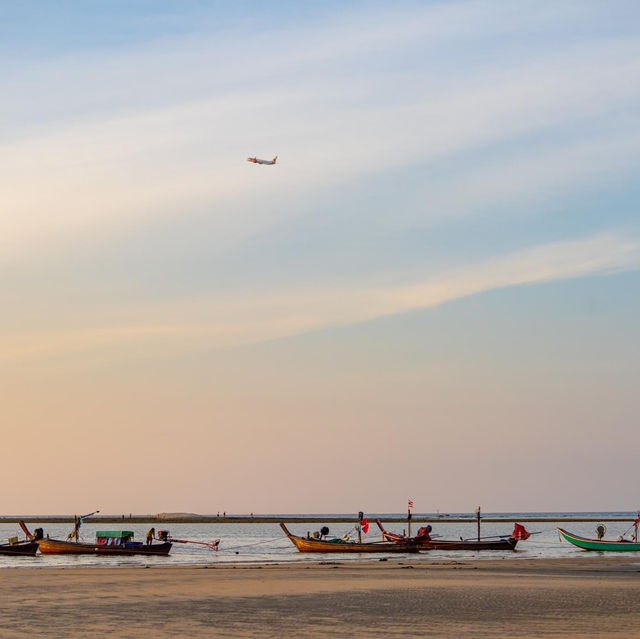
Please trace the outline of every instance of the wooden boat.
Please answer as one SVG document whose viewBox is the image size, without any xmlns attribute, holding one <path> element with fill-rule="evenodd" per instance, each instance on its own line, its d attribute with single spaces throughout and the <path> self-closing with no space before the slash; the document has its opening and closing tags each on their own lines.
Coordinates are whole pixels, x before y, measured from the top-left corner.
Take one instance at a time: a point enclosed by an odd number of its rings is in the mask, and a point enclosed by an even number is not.
<svg viewBox="0 0 640 639">
<path fill-rule="evenodd" d="M 16 536 L 9 538 L 7 544 L 0 544 L 0 555 L 34 556 L 37 552 L 38 548 L 37 541 L 38 536 L 42 536 L 42 530 L 38 528 L 32 536 L 22 520 L 20 520 L 19 524 L 25 534 L 25 539 L 21 540 Z"/>
<path fill-rule="evenodd" d="M 308 553 L 414 553 L 419 551 L 419 545 L 412 540 L 406 540 L 398 543 L 382 541 L 380 542 L 362 542 L 348 541 L 341 539 L 325 539 L 310 537 L 302 537 L 291 534 L 283 522 L 279 524 L 286 535 L 298 550 L 298 551 Z"/>
<path fill-rule="evenodd" d="M 609 541 L 601 539 L 591 539 L 578 536 L 571 533 L 561 528 L 557 528 L 559 535 L 568 542 L 578 547 L 588 551 L 603 551 L 626 552 L 640 552 L 640 542 L 636 541 Z"/>
<path fill-rule="evenodd" d="M 96 536 L 96 543 L 84 543 L 76 541 L 71 541 L 51 539 L 41 539 L 37 541 L 41 554 L 80 554 L 103 555 L 168 555 L 172 546 L 171 542 L 165 541 L 158 543 L 147 544 L 133 541 L 134 533 L 130 531 L 97 531 Z"/>
<path fill-rule="evenodd" d="M 0 544 L 0 555 L 27 556 L 35 556 L 39 547 L 36 541 L 24 540 L 22 541 L 15 541 L 4 544 Z"/>
<path fill-rule="evenodd" d="M 512 536 L 508 537 L 488 538 L 483 539 L 453 540 L 434 539 L 426 535 L 421 535 L 419 529 L 419 534 L 415 537 L 409 538 L 403 535 L 392 533 L 385 530 L 380 522 L 375 520 L 379 527 L 385 540 L 396 542 L 406 541 L 408 539 L 413 539 L 419 546 L 421 550 L 454 550 L 469 551 L 492 550 L 514 550 L 518 542 L 518 538 Z"/>
</svg>

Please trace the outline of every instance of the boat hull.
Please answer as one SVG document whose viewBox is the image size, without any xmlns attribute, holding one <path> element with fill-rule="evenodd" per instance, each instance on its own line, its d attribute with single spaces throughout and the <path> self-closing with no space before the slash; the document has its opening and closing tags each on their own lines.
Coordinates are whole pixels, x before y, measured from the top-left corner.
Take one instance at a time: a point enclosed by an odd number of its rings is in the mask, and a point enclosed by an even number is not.
<svg viewBox="0 0 640 639">
<path fill-rule="evenodd" d="M 299 552 L 310 553 L 414 553 L 419 551 L 419 546 L 414 542 L 406 542 L 396 543 L 386 542 L 368 543 L 346 542 L 334 542 L 317 539 L 301 537 L 291 534 L 283 523 L 279 525 Z"/>
<path fill-rule="evenodd" d="M 38 545 L 36 542 L 25 541 L 15 544 L 0 544 L 0 555 L 25 556 L 35 556 L 38 549 Z"/>
<path fill-rule="evenodd" d="M 496 540 L 467 540 L 463 541 L 449 540 L 434 540 L 421 542 L 421 549 L 446 550 L 476 551 L 485 550 L 514 550 L 517 544 L 518 540 L 514 538 L 508 538 Z"/>
<path fill-rule="evenodd" d="M 562 538 L 568 542 L 584 550 L 591 551 L 629 552 L 640 552 L 640 542 L 626 542 L 599 540 L 584 538 L 573 534 L 561 528 L 557 529 Z"/>
<path fill-rule="evenodd" d="M 519 540 L 513 537 L 507 537 L 496 539 L 464 540 L 453 540 L 427 539 L 418 537 L 414 537 L 415 542 L 418 543 L 421 550 L 444 550 L 467 551 L 494 550 L 514 550 Z M 392 542 L 401 542 L 407 539 L 405 536 L 385 531 L 378 519 L 376 522 L 386 540 Z"/>
<path fill-rule="evenodd" d="M 112 546 L 93 544 L 79 543 L 68 541 L 49 539 L 42 539 L 37 542 L 41 553 L 46 554 L 121 555 L 168 555 L 172 546 L 170 542 L 149 545 L 143 544 L 137 544 L 121 546 Z"/>
</svg>

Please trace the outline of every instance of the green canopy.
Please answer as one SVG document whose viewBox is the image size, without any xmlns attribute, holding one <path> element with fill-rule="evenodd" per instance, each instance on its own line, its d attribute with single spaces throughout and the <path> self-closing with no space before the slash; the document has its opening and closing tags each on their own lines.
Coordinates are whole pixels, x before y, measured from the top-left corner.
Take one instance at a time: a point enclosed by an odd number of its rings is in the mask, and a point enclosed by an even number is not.
<svg viewBox="0 0 640 639">
<path fill-rule="evenodd" d="M 133 537 L 134 533 L 131 531 L 96 531 L 96 537 L 101 538 L 120 538 Z"/>
</svg>

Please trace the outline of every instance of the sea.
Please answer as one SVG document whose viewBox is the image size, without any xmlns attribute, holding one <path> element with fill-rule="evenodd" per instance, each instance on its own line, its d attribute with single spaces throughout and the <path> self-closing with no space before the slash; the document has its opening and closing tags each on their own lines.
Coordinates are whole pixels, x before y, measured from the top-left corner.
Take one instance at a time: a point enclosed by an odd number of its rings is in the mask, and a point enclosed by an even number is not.
<svg viewBox="0 0 640 639">
<path fill-rule="evenodd" d="M 277 523 L 176 523 L 118 524 L 94 523 L 88 518 L 81 529 L 80 541 L 93 542 L 97 530 L 132 530 L 139 541 L 143 541 L 147 529 L 154 525 L 156 529 L 168 529 L 173 538 L 205 542 L 220 539 L 219 550 L 214 552 L 205 546 L 175 543 L 168 557 L 131 556 L 53 555 L 29 557 L 0 556 L 0 568 L 14 567 L 35 568 L 50 566 L 187 565 L 260 564 L 319 561 L 379 561 L 385 555 L 335 554 L 300 554 L 285 536 Z M 523 522 L 532 537 L 519 542 L 515 551 L 430 551 L 407 556 L 408 561 L 443 561 L 469 559 L 497 559 L 592 558 L 605 553 L 586 552 L 560 540 L 556 528 L 559 526 L 579 535 L 595 539 L 598 524 L 606 525 L 606 539 L 614 539 L 627 531 L 638 514 L 633 512 L 550 513 L 483 513 L 483 517 L 498 521 L 482 522 L 481 533 L 483 537 L 510 535 L 514 522 Z M 474 514 L 414 514 L 412 523 L 412 533 L 427 520 L 432 526 L 431 536 L 445 539 L 474 539 L 478 532 Z M 292 523 L 286 525 L 293 534 L 304 535 L 326 525 L 330 530 L 330 537 L 348 534 L 355 538 L 354 525 L 340 520 L 345 516 L 337 514 L 282 515 L 260 515 L 275 518 L 281 517 L 314 518 L 314 523 Z M 41 526 L 51 538 L 64 540 L 72 524 L 49 523 L 44 515 L 39 523 L 28 523 L 31 530 Z M 382 537 L 374 521 L 377 517 L 382 521 L 402 517 L 399 513 L 368 514 L 369 532 L 363 536 L 363 541 L 377 541 Z M 0 522 L 0 544 L 14 536 L 25 537 L 17 524 Z M 406 530 L 405 523 L 384 524 L 387 530 L 395 532 Z M 537 522 L 526 522 L 530 519 L 545 519 Z M 463 520 L 450 523 L 447 519 Z"/>
</svg>

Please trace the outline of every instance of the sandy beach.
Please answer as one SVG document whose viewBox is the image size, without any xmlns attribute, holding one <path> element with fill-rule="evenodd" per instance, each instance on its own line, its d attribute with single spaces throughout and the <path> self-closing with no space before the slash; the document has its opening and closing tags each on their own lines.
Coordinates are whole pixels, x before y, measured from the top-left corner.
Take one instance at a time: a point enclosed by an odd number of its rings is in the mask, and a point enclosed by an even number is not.
<svg viewBox="0 0 640 639">
<path fill-rule="evenodd" d="M 0 584 L 0 637 L 80 637 L 95 636 L 130 637 L 174 636 L 181 637 L 538 637 L 542 636 L 597 637 L 640 637 L 640 561 L 627 557 L 552 560 L 441 561 L 390 559 L 386 561 L 350 562 L 333 561 L 287 565 L 163 567 L 67 568 L 3 569 Z"/>
</svg>

